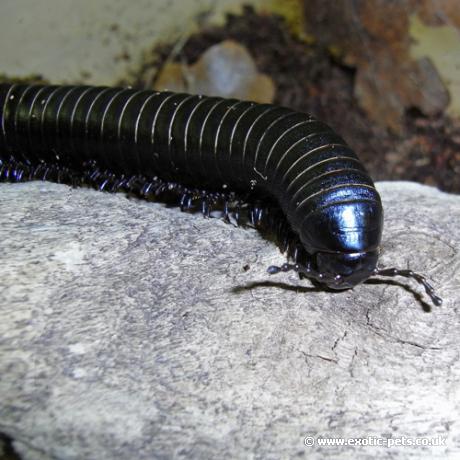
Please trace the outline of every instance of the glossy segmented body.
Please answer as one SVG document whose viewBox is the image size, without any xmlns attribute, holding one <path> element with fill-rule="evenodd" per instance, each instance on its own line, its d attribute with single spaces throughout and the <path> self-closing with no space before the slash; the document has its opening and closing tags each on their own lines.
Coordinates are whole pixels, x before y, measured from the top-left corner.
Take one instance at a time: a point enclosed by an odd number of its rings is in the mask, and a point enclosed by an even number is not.
<svg viewBox="0 0 460 460">
<path fill-rule="evenodd" d="M 383 225 L 381 200 L 370 177 L 351 148 L 331 128 L 309 115 L 273 105 L 193 95 L 109 87 L 0 85 L 0 156 L 3 180 L 47 179 L 70 183 L 86 183 L 103 188 L 129 190 L 141 195 L 171 191 L 179 195 L 181 208 L 187 208 L 199 194 L 204 212 L 220 200 L 227 218 L 229 205 L 239 197 L 248 203 L 253 223 L 266 219 L 276 226 L 281 218 L 290 236 L 291 253 L 298 264 L 271 268 L 271 273 L 292 268 L 335 289 L 352 287 L 375 274 Z"/>
</svg>

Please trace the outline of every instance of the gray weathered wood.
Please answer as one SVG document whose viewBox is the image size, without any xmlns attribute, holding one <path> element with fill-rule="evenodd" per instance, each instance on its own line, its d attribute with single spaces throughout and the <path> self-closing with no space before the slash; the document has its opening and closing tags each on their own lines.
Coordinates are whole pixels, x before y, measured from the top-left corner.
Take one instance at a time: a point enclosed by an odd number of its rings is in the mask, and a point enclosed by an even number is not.
<svg viewBox="0 0 460 460">
<path fill-rule="evenodd" d="M 412 269 L 429 275 L 444 300 L 444 306 L 426 311 L 414 292 L 421 293 L 420 287 L 405 279 L 384 280 L 339 293 L 321 292 L 290 274 L 268 277 L 266 266 L 284 261 L 277 249 L 254 230 L 245 230 L 155 204 L 63 185 L 37 183 L 0 185 L 0 430 L 12 437 L 24 459 L 279 458 L 460 458 L 460 324 L 458 307 L 460 296 L 460 198 L 411 183 L 380 183 L 386 215 L 382 264 Z M 376 437 L 447 437 L 446 447 L 305 447 L 305 436 Z"/>
</svg>

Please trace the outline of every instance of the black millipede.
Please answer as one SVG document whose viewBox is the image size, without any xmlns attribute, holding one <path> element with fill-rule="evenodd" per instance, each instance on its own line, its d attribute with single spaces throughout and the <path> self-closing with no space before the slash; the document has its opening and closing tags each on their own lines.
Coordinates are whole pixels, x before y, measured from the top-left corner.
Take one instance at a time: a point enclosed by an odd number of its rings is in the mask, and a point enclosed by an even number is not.
<svg viewBox="0 0 460 460">
<path fill-rule="evenodd" d="M 199 208 L 206 216 L 218 208 L 227 222 L 233 216 L 239 224 L 243 213 L 253 226 L 267 226 L 276 234 L 281 250 L 287 252 L 289 263 L 267 268 L 270 274 L 294 270 L 302 276 L 331 289 L 348 289 L 374 276 L 400 276 L 412 278 L 419 282 L 436 305 L 442 302 L 424 277 L 409 270 L 377 267 L 383 226 L 383 213 L 381 200 L 372 180 L 354 152 L 341 137 L 328 126 L 310 115 L 275 105 L 205 96 L 120 88 L 81 86 L 49 86 L 2 84 L 0 90 L 0 180 L 16 182 L 37 179 L 77 185 L 87 185 L 109 191 L 123 191 L 142 197 L 174 197 L 182 210 Z"/>
</svg>

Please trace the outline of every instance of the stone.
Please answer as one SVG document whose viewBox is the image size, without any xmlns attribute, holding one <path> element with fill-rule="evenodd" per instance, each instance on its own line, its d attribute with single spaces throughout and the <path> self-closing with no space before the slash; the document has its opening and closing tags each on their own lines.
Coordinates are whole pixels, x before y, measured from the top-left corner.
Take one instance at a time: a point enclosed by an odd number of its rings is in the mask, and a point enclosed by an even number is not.
<svg viewBox="0 0 460 460">
<path fill-rule="evenodd" d="M 167 62 L 162 69 L 155 84 L 154 89 L 161 91 L 166 90 L 211 96 L 248 100 L 261 103 L 272 103 L 275 95 L 275 86 L 272 79 L 268 76 L 258 72 L 256 65 L 252 57 L 244 46 L 232 40 L 226 40 L 218 44 L 211 46 L 205 51 L 197 62 L 189 66 L 174 62 Z"/>
<path fill-rule="evenodd" d="M 458 0 L 444 0 L 437 2 L 430 0 L 401 0 L 390 2 L 383 0 L 360 2 L 349 0 L 338 2 L 331 0 L 304 0 L 304 6 L 307 29 L 322 45 L 329 47 L 349 66 L 355 69 L 354 91 L 359 105 L 373 121 L 400 134 L 404 132 L 404 116 L 407 111 L 416 108 L 429 118 L 447 112 L 458 117 L 460 101 L 459 92 L 460 71 L 458 65 L 459 34 L 458 21 Z"/>
<path fill-rule="evenodd" d="M 432 307 L 418 285 L 404 278 L 376 279 L 345 292 L 325 292 L 287 272 L 270 278 L 265 269 L 284 260 L 276 247 L 253 229 L 245 229 L 162 205 L 100 192 L 48 183 L 0 184 L 0 432 L 13 440 L 13 447 L 24 460 L 46 459 L 259 458 L 460 458 L 460 340 L 459 336 L 460 262 L 460 197 L 412 183 L 379 183 L 386 216 L 381 264 L 409 268 L 427 275 L 445 301 L 441 307 Z M 319 446 L 320 437 L 362 438 L 369 445 Z M 441 446 L 374 446 L 384 438 L 394 443 L 423 442 L 434 439 Z"/>
<path fill-rule="evenodd" d="M 177 41 L 187 37 L 196 31 L 199 24 L 214 25 L 224 23 L 227 12 L 238 13 L 242 11 L 241 0 L 154 0 L 138 0 L 135 5 L 125 0 L 83 0 L 76 2 L 69 0 L 48 0 L 45 8 L 37 2 L 24 3 L 12 1 L 2 3 L 2 13 L 0 17 L 0 72 L 12 77 L 29 77 L 36 73 L 56 84 L 66 84 L 114 85 L 123 80 L 132 72 L 137 72 L 144 61 L 144 54 L 160 43 Z M 267 0 L 245 0 L 245 4 L 260 7 Z"/>
</svg>

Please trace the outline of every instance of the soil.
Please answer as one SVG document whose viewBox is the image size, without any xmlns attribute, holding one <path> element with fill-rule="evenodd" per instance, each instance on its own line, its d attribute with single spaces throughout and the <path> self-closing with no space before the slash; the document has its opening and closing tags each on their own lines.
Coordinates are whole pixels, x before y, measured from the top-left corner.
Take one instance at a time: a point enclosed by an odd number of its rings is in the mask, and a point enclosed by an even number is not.
<svg viewBox="0 0 460 460">
<path fill-rule="evenodd" d="M 403 134 L 396 134 L 372 122 L 358 105 L 354 92 L 355 69 L 346 66 L 326 49 L 314 43 L 309 43 L 295 36 L 281 17 L 274 15 L 259 15 L 252 8 L 246 7 L 242 16 L 228 15 L 225 26 L 208 28 L 192 36 L 177 51 L 177 44 L 164 44 L 156 47 L 147 58 L 143 67 L 135 77 L 134 86 L 141 87 L 150 86 L 155 72 L 167 60 L 181 61 L 190 64 L 194 63 L 207 48 L 226 39 L 232 39 L 246 46 L 253 57 L 260 71 L 270 76 L 277 87 L 275 103 L 311 113 L 334 128 L 351 146 L 365 164 L 374 180 L 410 180 L 435 186 L 444 191 L 460 193 L 460 122 L 443 114 L 433 117 L 425 117 L 415 107 L 405 114 Z"/>
</svg>

